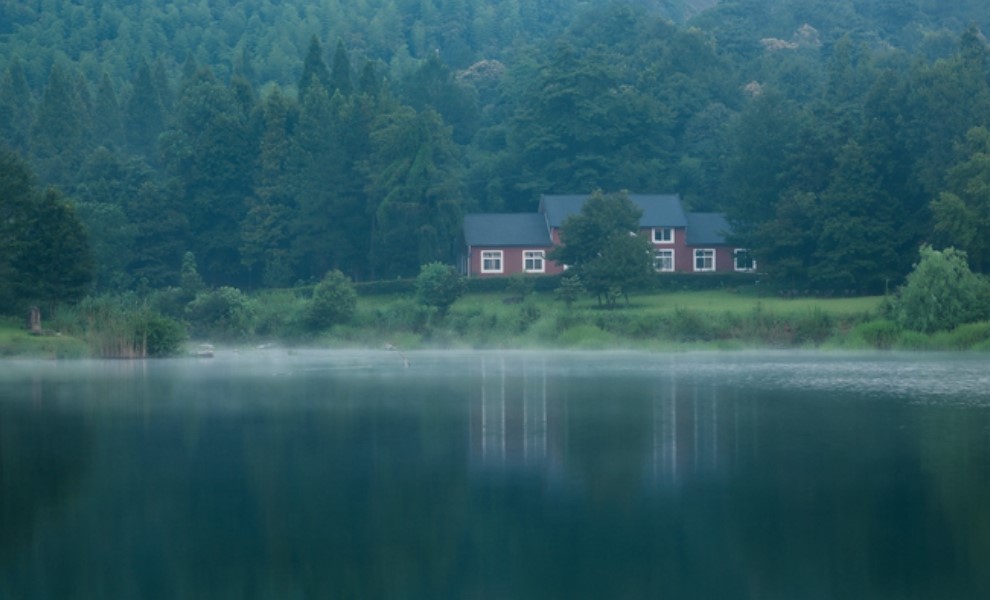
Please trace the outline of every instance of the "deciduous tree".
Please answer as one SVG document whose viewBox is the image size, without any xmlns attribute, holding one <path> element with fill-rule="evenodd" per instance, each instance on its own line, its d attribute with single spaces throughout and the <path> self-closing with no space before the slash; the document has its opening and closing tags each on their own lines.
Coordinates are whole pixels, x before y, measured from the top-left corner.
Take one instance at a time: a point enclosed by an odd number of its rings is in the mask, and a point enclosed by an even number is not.
<svg viewBox="0 0 990 600">
<path fill-rule="evenodd" d="M 548 258 L 567 265 L 580 279 L 585 288 L 601 302 L 611 308 L 623 297 L 628 301 L 628 294 L 643 285 L 652 271 L 652 246 L 644 236 L 639 235 L 639 220 L 642 212 L 624 193 L 606 194 L 596 190 L 584 203 L 580 213 L 567 218 L 562 227 L 561 237 L 562 245 L 551 252 Z"/>
</svg>

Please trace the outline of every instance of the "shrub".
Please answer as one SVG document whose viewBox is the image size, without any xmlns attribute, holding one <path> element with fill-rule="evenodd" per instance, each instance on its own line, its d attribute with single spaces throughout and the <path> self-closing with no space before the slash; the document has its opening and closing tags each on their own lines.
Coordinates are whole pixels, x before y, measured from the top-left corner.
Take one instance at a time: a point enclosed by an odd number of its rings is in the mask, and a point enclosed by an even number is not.
<svg viewBox="0 0 990 600">
<path fill-rule="evenodd" d="M 714 324 L 710 317 L 699 312 L 678 307 L 668 324 L 668 331 L 673 338 L 683 341 L 707 341 L 716 338 Z"/>
<path fill-rule="evenodd" d="M 144 311 L 134 316 L 131 322 L 134 340 L 140 340 L 147 357 L 164 357 L 176 355 L 180 353 L 182 345 L 186 338 L 186 333 L 184 325 L 178 321 L 153 311 Z"/>
<path fill-rule="evenodd" d="M 937 251 L 926 245 L 920 249 L 921 259 L 899 291 L 895 304 L 898 322 L 907 329 L 927 333 L 952 329 L 961 324 L 976 321 L 990 317 L 990 283 L 982 276 L 972 273 L 968 266 L 965 253 L 953 248 Z"/>
<path fill-rule="evenodd" d="M 377 323 L 382 332 L 389 333 L 400 331 L 406 331 L 418 333 L 425 331 L 429 315 L 429 308 L 409 299 L 399 299 L 376 311 L 378 314 Z"/>
<path fill-rule="evenodd" d="M 984 345 L 990 340 L 990 322 L 986 321 L 961 325 L 948 334 L 948 341 L 951 347 L 959 349 L 970 349 Z"/>
<path fill-rule="evenodd" d="M 202 292 L 186 307 L 186 315 L 193 330 L 194 335 L 202 337 L 207 336 L 215 336 L 226 339 L 239 339 L 251 334 L 254 311 L 249 298 L 236 288 L 225 286 L 212 291 Z"/>
<path fill-rule="evenodd" d="M 514 277 L 471 277 L 466 279 L 466 291 L 473 294 L 511 292 Z M 558 275 L 522 275 L 535 292 L 553 292 L 560 284 L 562 277 Z"/>
<path fill-rule="evenodd" d="M 414 294 L 416 287 L 416 282 L 412 279 L 396 279 L 392 280 L 387 280 L 355 283 L 355 291 L 361 296 L 391 295 L 402 294 Z"/>
<path fill-rule="evenodd" d="M 345 323 L 351 320 L 355 312 L 357 300 L 357 295 L 351 280 L 339 271 L 335 270 L 327 273 L 315 287 L 310 301 L 306 311 L 306 322 L 316 330 L 324 330 L 333 325 Z"/>
<path fill-rule="evenodd" d="M 897 342 L 901 335 L 901 328 L 897 323 L 889 320 L 878 320 L 861 324 L 854 328 L 853 333 L 855 336 L 860 338 L 870 346 L 879 349 L 889 349 Z"/>
<path fill-rule="evenodd" d="M 306 312 L 310 302 L 311 291 L 306 297 L 301 297 L 291 290 L 265 292 L 258 296 L 255 303 L 255 312 L 254 331 L 257 336 L 271 336 L 283 339 L 300 337 L 306 333 L 305 322 Z"/>
<path fill-rule="evenodd" d="M 567 328 L 566 330 L 562 331 L 558 338 L 560 344 L 564 346 L 589 349 L 599 349 L 607 347 L 614 342 L 614 338 L 608 333 L 593 325 L 582 324 Z"/>
<path fill-rule="evenodd" d="M 530 300 L 526 300 L 520 305 L 515 317 L 517 331 L 520 333 L 524 332 L 541 317 L 541 312 L 538 306 Z"/>
<path fill-rule="evenodd" d="M 149 306 L 154 310 L 166 316 L 180 320 L 184 318 L 187 305 L 195 296 L 188 296 L 186 292 L 180 288 L 176 287 L 168 287 L 152 291 L 147 298 Z"/>
<path fill-rule="evenodd" d="M 930 336 L 919 332 L 908 330 L 903 330 L 896 342 L 896 348 L 907 350 L 930 350 L 934 349 L 934 343 Z"/>
<path fill-rule="evenodd" d="M 436 262 L 423 265 L 416 281 L 416 288 L 417 298 L 422 305 L 436 309 L 441 316 L 445 315 L 453 303 L 464 293 L 466 288 L 464 280 L 453 267 Z"/>
<path fill-rule="evenodd" d="M 816 345 L 820 344 L 828 338 L 832 333 L 834 326 L 833 318 L 829 314 L 817 307 L 816 307 L 795 319 L 793 330 L 793 341 L 797 344 L 801 344 L 810 342 Z"/>
</svg>

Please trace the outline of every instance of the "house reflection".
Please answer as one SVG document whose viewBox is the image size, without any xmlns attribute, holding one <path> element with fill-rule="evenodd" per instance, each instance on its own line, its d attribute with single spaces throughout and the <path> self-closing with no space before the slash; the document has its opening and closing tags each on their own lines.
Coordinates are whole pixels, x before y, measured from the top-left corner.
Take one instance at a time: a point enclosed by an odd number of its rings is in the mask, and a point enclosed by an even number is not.
<svg viewBox="0 0 990 600">
<path fill-rule="evenodd" d="M 472 467 L 516 470 L 538 473 L 559 472 L 563 464 L 566 435 L 564 408 L 561 403 L 548 401 L 548 376 L 545 362 L 538 359 L 536 363 L 499 358 L 482 360 L 479 393 L 472 403 L 470 418 L 470 459 Z"/>
<path fill-rule="evenodd" d="M 699 387 L 695 385 L 680 385 L 675 381 L 669 381 L 669 390 L 654 397 L 652 404 L 652 446 L 647 479 L 652 488 L 676 488 L 688 483 L 724 478 L 735 472 L 740 467 L 740 450 L 753 448 L 753 439 L 741 432 L 741 423 L 751 418 L 736 398 L 728 397 L 726 389 L 715 387 Z"/>
<path fill-rule="evenodd" d="M 723 387 L 701 384 L 696 380 L 680 381 L 668 371 L 622 388 L 616 394 L 635 394 L 639 398 L 652 394 L 651 400 L 633 401 L 617 395 L 609 401 L 622 402 L 624 412 L 619 418 L 613 413 L 574 412 L 575 402 L 588 403 L 575 397 L 575 385 L 565 385 L 566 375 L 548 370 L 546 360 L 487 358 L 482 361 L 479 387 L 472 398 L 469 423 L 470 465 L 476 471 L 536 475 L 542 477 L 572 480 L 587 479 L 588 464 L 571 464 L 582 459 L 581 449 L 575 447 L 590 428 L 610 437 L 607 444 L 619 449 L 610 456 L 637 464 L 611 465 L 641 472 L 643 489 L 655 491 L 673 491 L 683 486 L 731 477 L 740 467 L 741 459 L 756 453 L 755 407 Z M 619 424 L 596 419 L 617 419 Z"/>
</svg>

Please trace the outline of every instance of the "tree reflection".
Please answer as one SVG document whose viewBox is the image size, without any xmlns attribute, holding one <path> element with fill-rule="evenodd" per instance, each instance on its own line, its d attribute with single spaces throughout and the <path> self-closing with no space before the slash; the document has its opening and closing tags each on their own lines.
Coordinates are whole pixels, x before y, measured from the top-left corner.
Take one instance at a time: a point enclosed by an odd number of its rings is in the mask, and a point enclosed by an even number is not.
<svg viewBox="0 0 990 600">
<path fill-rule="evenodd" d="M 35 378 L 27 382 L 4 382 L 5 389 L 0 408 L 0 569 L 28 548 L 41 521 L 67 503 L 78 491 L 91 455 L 91 435 L 85 420 L 80 414 L 49 407 L 58 389 Z"/>
</svg>

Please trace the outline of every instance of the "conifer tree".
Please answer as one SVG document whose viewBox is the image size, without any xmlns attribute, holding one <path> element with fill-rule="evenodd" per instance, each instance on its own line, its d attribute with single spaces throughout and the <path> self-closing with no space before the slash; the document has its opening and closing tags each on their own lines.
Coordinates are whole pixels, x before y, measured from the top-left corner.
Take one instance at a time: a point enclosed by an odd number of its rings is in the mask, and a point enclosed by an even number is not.
<svg viewBox="0 0 990 600">
<path fill-rule="evenodd" d="M 59 302 L 75 303 L 87 293 L 94 274 L 94 266 L 87 233 L 74 208 L 56 188 L 49 188 L 40 197 L 30 215 L 23 233 L 26 243 L 15 259 L 15 266 L 18 276 L 18 295 L 24 300 L 46 304 L 50 307 Z"/>
<path fill-rule="evenodd" d="M 298 117 L 296 105 L 283 94 L 279 88 L 275 88 L 264 101 L 260 109 L 260 117 L 262 129 L 253 196 L 249 202 L 248 212 L 241 226 L 241 259 L 254 277 L 259 276 L 264 286 L 281 287 L 290 284 L 294 279 L 291 251 L 292 233 L 291 227 L 296 208 L 292 177 L 290 173 L 292 154 L 291 137 Z"/>
<path fill-rule="evenodd" d="M 125 133 L 131 151 L 145 158 L 151 164 L 156 166 L 159 162 L 158 139 L 164 127 L 164 116 L 158 91 L 155 86 L 150 68 L 146 62 L 142 62 L 138 69 L 132 88 L 132 92 L 128 101 L 124 117 Z"/>
<path fill-rule="evenodd" d="M 351 79 L 351 67 L 348 55 L 342 41 L 338 41 L 333 58 L 332 67 L 330 78 L 332 92 L 339 92 L 345 96 L 349 96 L 353 90 Z"/>
<path fill-rule="evenodd" d="M 403 107 L 380 117 L 371 137 L 369 194 L 374 217 L 375 236 L 373 241 L 372 258 L 378 277 L 415 276 L 421 265 L 434 261 L 451 262 L 453 258 L 452 244 L 461 221 L 463 199 L 460 180 L 462 165 L 460 152 L 451 139 L 450 130 L 435 111 L 427 110 L 418 113 L 409 107 Z"/>
<path fill-rule="evenodd" d="M 42 180 L 52 184 L 64 184 L 70 182 L 81 163 L 84 137 L 84 120 L 80 110 L 80 103 L 73 79 L 59 63 L 54 63 L 42 99 L 38 107 L 32 133 L 32 148 Z"/>
<path fill-rule="evenodd" d="M 21 61 L 15 56 L 11 61 L 9 66 L 0 82 L 0 143 L 26 154 L 29 147 L 31 125 L 33 121 L 34 102 Z"/>
<path fill-rule="evenodd" d="M 308 92 L 309 87 L 315 83 L 321 86 L 328 91 L 332 89 L 331 74 L 323 58 L 323 50 L 317 35 L 312 35 L 303 66 L 303 71 L 298 84 L 299 97 L 303 99 Z"/>
<path fill-rule="evenodd" d="M 123 133 L 122 116 L 114 87 L 107 73 L 104 72 L 99 85 L 93 107 L 93 123 L 92 128 L 96 143 L 112 148 L 120 148 L 123 143 Z"/>
</svg>

